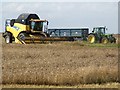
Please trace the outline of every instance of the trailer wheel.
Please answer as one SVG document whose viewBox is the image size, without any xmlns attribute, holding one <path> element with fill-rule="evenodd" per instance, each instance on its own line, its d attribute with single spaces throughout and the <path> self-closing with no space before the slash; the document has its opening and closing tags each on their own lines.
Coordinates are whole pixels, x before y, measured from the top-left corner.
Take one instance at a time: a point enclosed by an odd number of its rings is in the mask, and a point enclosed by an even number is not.
<svg viewBox="0 0 120 90">
<path fill-rule="evenodd" d="M 90 34 L 88 37 L 87 41 L 90 43 L 95 43 L 95 35 Z"/>
<path fill-rule="evenodd" d="M 7 33 L 7 35 L 5 37 L 5 41 L 7 44 L 12 43 L 12 34 L 11 33 Z"/>
<path fill-rule="evenodd" d="M 105 44 L 109 43 L 109 41 L 107 37 L 103 37 L 101 43 Z"/>
</svg>

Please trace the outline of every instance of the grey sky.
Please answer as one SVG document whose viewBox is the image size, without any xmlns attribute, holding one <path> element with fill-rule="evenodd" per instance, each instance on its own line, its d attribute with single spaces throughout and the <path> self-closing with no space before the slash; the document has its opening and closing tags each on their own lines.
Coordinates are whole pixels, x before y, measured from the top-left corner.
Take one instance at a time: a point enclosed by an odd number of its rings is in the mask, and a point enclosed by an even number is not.
<svg viewBox="0 0 120 90">
<path fill-rule="evenodd" d="M 2 0 L 2 2 L 119 2 L 119 0 Z"/>
<path fill-rule="evenodd" d="M 108 33 L 118 33 L 118 3 L 116 2 L 19 2 L 6 2 L 6 0 L 3 1 L 5 2 L 2 2 L 2 22 L 5 22 L 5 19 L 10 18 L 16 18 L 22 13 L 37 13 L 40 17 L 42 19 L 47 19 L 49 22 L 49 28 L 58 27 L 88 27 L 91 29 L 96 26 L 107 26 L 108 28 Z M 4 23 L 1 24 L 3 24 L 2 30 L 0 26 L 0 30 L 4 31 Z M 26 1 L 28 0 L 24 0 Z"/>
</svg>

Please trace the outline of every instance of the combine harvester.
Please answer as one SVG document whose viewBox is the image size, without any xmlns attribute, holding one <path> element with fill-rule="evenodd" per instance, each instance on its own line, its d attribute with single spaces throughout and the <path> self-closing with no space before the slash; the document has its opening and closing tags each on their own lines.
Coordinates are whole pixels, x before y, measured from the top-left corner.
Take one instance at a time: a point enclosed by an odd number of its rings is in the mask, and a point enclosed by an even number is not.
<svg viewBox="0 0 120 90">
<path fill-rule="evenodd" d="M 38 17 L 39 16 L 35 14 L 31 14 L 25 13 L 27 14 L 22 14 L 16 19 L 11 19 L 13 20 L 8 19 L 6 20 L 5 27 L 5 32 L 3 34 L 4 39 L 5 37 L 5 42 L 7 43 L 11 43 L 13 42 L 22 44 L 39 43 L 47 41 L 74 41 L 76 37 L 77 39 L 79 34 L 81 37 L 79 38 L 85 38 L 88 34 L 88 29 L 83 30 L 82 28 L 82 30 L 76 29 L 78 30 L 74 32 L 74 30 L 70 29 L 69 32 L 70 32 L 70 36 L 65 35 L 66 31 L 57 30 L 49 29 L 48 31 L 48 21 L 46 20 L 42 20 Z M 59 31 L 59 36 L 53 36 L 54 31 L 56 33 L 55 31 Z M 86 32 L 85 34 L 87 35 L 84 35 L 84 30 Z M 61 34 L 64 33 L 64 35 Z"/>
</svg>

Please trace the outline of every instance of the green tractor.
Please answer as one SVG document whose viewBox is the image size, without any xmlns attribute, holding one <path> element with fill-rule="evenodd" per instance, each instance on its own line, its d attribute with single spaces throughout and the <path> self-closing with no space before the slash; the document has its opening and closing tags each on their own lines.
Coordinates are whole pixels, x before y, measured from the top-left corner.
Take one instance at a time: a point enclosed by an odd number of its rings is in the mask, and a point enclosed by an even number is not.
<svg viewBox="0 0 120 90">
<path fill-rule="evenodd" d="M 106 30 L 107 30 L 106 26 L 102 26 L 104 27 L 94 27 L 92 33 L 91 33 L 88 35 L 88 39 L 87 39 L 89 43 L 104 43 L 102 44 L 111 43 L 115 43 L 116 41 L 115 36 L 114 38 L 112 34 L 106 34 Z"/>
</svg>

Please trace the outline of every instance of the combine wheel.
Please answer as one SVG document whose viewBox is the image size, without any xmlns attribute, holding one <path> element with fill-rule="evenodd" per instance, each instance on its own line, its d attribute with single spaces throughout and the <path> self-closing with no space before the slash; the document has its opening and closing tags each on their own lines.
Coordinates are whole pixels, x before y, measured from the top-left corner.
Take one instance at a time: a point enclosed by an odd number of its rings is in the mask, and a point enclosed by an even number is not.
<svg viewBox="0 0 120 90">
<path fill-rule="evenodd" d="M 12 34 L 11 33 L 7 33 L 7 35 L 5 37 L 5 41 L 7 44 L 12 43 Z"/>
<path fill-rule="evenodd" d="M 109 41 L 107 37 L 103 37 L 101 43 L 105 44 L 109 43 Z"/>
<path fill-rule="evenodd" d="M 43 34 L 40 34 L 40 38 L 42 38 L 47 37 Z"/>
<path fill-rule="evenodd" d="M 22 40 L 25 40 L 25 37 L 28 35 L 25 33 L 20 33 L 18 37 Z"/>
<path fill-rule="evenodd" d="M 95 43 L 95 35 L 90 34 L 88 37 L 88 39 L 87 39 L 89 43 Z"/>
<path fill-rule="evenodd" d="M 43 38 L 46 37 L 48 37 L 48 34 L 46 33 L 41 33 L 39 36 Z"/>
</svg>

